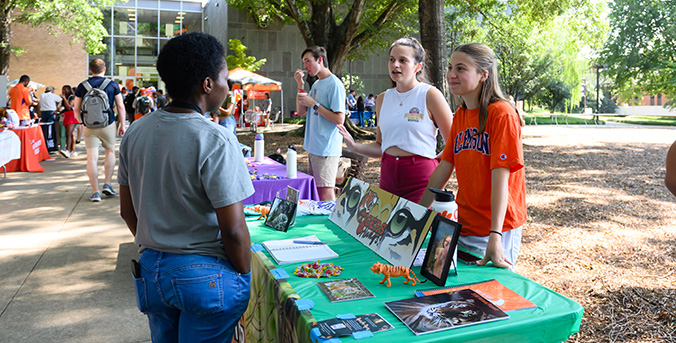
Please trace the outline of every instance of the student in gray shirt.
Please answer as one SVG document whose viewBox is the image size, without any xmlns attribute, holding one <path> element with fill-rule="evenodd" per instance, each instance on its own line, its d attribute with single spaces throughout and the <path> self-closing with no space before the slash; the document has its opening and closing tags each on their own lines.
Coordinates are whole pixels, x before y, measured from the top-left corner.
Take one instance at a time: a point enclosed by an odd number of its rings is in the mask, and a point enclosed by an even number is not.
<svg viewBox="0 0 676 343">
<path fill-rule="evenodd" d="M 238 142 L 232 132 L 206 119 L 202 113 L 216 111 L 228 93 L 228 71 L 222 46 L 214 37 L 200 33 L 191 33 L 172 38 L 163 48 L 158 58 L 157 69 L 173 101 L 168 107 L 145 115 L 130 126 L 121 143 L 118 176 L 120 187 L 121 214 L 139 246 L 141 254 L 138 267 L 134 273 L 138 309 L 148 316 L 153 342 L 170 342 L 183 341 L 198 342 L 215 341 L 224 342 L 232 340 L 235 325 L 247 307 L 250 294 L 250 236 L 244 218 L 242 201 L 254 192 Z"/>
</svg>

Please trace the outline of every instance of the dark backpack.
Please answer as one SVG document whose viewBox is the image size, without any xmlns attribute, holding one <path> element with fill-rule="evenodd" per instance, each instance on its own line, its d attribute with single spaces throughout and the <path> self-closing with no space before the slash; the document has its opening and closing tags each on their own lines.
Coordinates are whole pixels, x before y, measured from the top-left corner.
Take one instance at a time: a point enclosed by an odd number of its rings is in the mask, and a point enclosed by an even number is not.
<svg viewBox="0 0 676 343">
<path fill-rule="evenodd" d="M 113 115 L 113 111 L 110 105 L 109 99 L 105 89 L 111 81 L 110 79 L 105 79 L 99 87 L 94 88 L 88 81 L 84 81 L 83 85 L 87 91 L 83 98 L 81 109 L 82 120 L 84 125 L 89 128 L 100 128 L 107 127 L 110 123 L 110 119 Z"/>
<path fill-rule="evenodd" d="M 150 97 L 146 96 L 147 95 L 143 95 L 139 97 L 138 96 L 136 113 L 140 113 L 144 115 L 150 112 L 151 110 L 151 105 L 152 101 L 151 101 Z"/>
</svg>

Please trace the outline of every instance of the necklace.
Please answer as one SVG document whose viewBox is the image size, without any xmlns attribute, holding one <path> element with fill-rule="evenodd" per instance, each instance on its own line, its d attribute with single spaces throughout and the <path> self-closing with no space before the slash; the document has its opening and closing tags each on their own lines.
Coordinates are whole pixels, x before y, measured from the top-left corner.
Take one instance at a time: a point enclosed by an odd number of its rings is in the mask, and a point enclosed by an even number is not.
<svg viewBox="0 0 676 343">
<path fill-rule="evenodd" d="M 416 87 L 414 86 L 413 88 L 408 91 L 405 93 L 409 93 L 403 98 L 403 101 L 399 94 L 401 93 L 395 88 L 395 93 L 400 102 L 399 106 L 403 106 L 403 102 L 409 97 L 411 93 L 410 93 L 412 89 Z"/>
</svg>

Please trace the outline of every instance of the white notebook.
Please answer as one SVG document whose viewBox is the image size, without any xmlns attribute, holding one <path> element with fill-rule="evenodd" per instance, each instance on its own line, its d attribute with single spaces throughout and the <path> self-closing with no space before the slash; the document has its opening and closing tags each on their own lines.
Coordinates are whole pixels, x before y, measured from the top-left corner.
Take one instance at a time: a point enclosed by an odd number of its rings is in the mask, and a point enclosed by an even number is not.
<svg viewBox="0 0 676 343">
<path fill-rule="evenodd" d="M 312 236 L 300 237 L 282 240 L 272 240 L 263 242 L 262 244 L 268 251 L 277 264 L 284 264 L 298 262 L 323 260 L 337 257 L 340 256 L 336 253 L 326 244 L 317 245 L 313 244 L 298 244 L 293 242 L 294 240 L 311 241 L 321 241 L 313 234 Z"/>
</svg>

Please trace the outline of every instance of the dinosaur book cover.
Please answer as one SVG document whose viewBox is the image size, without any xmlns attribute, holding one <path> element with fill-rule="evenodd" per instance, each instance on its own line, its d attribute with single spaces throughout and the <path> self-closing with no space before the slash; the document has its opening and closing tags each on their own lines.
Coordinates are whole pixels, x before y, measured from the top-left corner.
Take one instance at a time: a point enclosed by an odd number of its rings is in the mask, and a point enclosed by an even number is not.
<svg viewBox="0 0 676 343">
<path fill-rule="evenodd" d="M 410 268 L 429 231 L 436 212 L 428 209 L 418 204 L 392 194 L 358 179 L 350 178 L 344 187 L 329 218 L 334 223 L 391 264 Z"/>
<path fill-rule="evenodd" d="M 386 302 L 385 306 L 413 332 L 417 335 L 494 321 L 508 319 L 508 315 L 495 305 L 469 288 L 451 293 L 445 293 L 390 302 Z"/>
<path fill-rule="evenodd" d="M 318 282 L 317 284 L 320 289 L 332 303 L 336 302 L 362 299 L 375 297 L 357 278 L 349 278 L 351 279 L 338 280 L 334 280 L 323 282 Z"/>
</svg>

